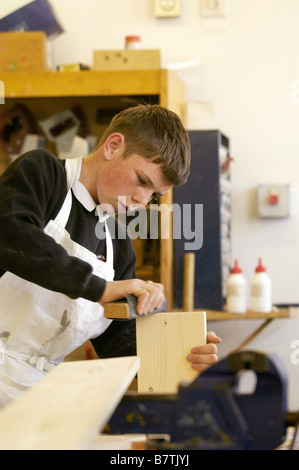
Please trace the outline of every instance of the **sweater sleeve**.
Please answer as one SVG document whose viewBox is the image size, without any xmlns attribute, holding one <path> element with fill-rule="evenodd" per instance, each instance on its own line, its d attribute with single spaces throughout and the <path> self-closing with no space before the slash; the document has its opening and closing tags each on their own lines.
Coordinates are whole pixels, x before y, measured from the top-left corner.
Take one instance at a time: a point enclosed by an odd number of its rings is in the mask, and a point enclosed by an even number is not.
<svg viewBox="0 0 299 470">
<path fill-rule="evenodd" d="M 136 324 L 135 320 L 130 320 L 128 321 L 113 321 L 102 335 L 90 340 L 93 346 L 97 355 L 101 358 L 107 358 L 125 356 L 136 356 Z M 115 280 L 122 280 L 136 278 L 135 266 L 136 262 L 136 256 L 130 240 L 124 237 L 123 233 L 115 247 L 115 255 L 120 261 L 115 268 Z M 123 229 L 119 223 L 117 229 L 117 233 Z M 126 256 L 120 256 L 125 250 Z"/>
<path fill-rule="evenodd" d="M 105 280 L 93 275 L 91 265 L 77 258 L 69 256 L 64 248 L 55 242 L 53 238 L 44 233 L 44 229 L 49 219 L 56 216 L 66 195 L 66 178 L 64 164 L 46 150 L 36 150 L 24 154 L 11 164 L 6 171 L 0 178 L 0 276 L 7 270 L 24 279 L 56 292 L 60 292 L 72 298 L 82 297 L 92 301 L 99 300 L 105 287 Z"/>
</svg>

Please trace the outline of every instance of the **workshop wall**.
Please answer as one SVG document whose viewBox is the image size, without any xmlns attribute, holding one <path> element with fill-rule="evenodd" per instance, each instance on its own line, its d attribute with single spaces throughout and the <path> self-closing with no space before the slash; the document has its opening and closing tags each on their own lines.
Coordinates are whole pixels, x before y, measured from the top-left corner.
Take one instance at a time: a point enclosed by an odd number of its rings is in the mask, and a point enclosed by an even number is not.
<svg viewBox="0 0 299 470">
<path fill-rule="evenodd" d="M 299 106 L 296 90 L 299 73 L 298 47 L 299 33 L 298 27 L 299 5 L 298 0 L 228 0 L 229 8 L 227 18 L 209 19 L 201 17 L 200 0 L 182 0 L 182 13 L 180 17 L 163 19 L 154 17 L 153 0 L 49 0 L 66 32 L 53 41 L 55 65 L 76 62 L 92 65 L 92 54 L 94 49 L 119 49 L 124 47 L 125 35 L 136 34 L 141 36 L 144 49 L 160 48 L 162 57 L 162 66 L 189 61 L 193 62 L 193 67 L 179 70 L 179 74 L 186 83 L 188 101 L 210 102 L 215 109 L 214 124 L 231 139 L 231 153 L 235 160 L 232 169 L 233 195 L 233 224 L 232 235 L 233 257 L 238 259 L 249 282 L 260 255 L 273 282 L 273 299 L 275 303 L 299 304 L 299 252 L 299 157 Z M 256 191 L 258 184 L 289 183 L 291 187 L 291 216 L 284 219 L 261 219 L 257 218 Z M 7 13 L 29 2 L 18 0 L 11 0 L 0 4 L 0 17 Z"/>
</svg>

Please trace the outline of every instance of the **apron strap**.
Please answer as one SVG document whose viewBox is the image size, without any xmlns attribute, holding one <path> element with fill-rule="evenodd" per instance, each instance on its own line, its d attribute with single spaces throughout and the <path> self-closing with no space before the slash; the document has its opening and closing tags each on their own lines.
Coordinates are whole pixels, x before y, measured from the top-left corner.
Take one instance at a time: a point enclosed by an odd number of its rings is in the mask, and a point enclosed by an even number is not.
<svg viewBox="0 0 299 470">
<path fill-rule="evenodd" d="M 72 186 L 78 174 L 78 172 L 81 172 L 82 162 L 83 157 L 79 157 L 71 159 L 66 159 L 65 162 L 65 166 L 67 178 L 67 189 L 69 190 Z"/>
<path fill-rule="evenodd" d="M 57 216 L 56 216 L 55 220 L 61 227 L 65 228 L 69 217 L 72 205 L 72 196 L 71 189 L 72 185 L 81 169 L 82 163 L 82 156 L 74 159 L 65 159 L 65 166 L 67 178 L 67 189 L 68 191 L 66 197 L 62 206 Z"/>
<path fill-rule="evenodd" d="M 19 360 L 28 362 L 31 366 L 35 366 L 36 370 L 41 371 L 45 370 L 45 371 L 49 372 L 59 363 L 56 361 L 50 361 L 47 357 L 43 356 L 39 356 L 34 354 L 31 355 L 18 352 L 18 351 L 7 349 L 5 349 L 4 354 L 12 358 Z"/>
<path fill-rule="evenodd" d="M 65 228 L 69 217 L 72 205 L 72 194 L 71 189 L 74 182 L 79 176 L 81 170 L 83 157 L 80 157 L 72 159 L 65 159 L 65 166 L 67 178 L 67 187 L 68 191 L 66 197 L 62 206 L 58 214 L 55 219 L 55 222 L 59 224 L 61 227 Z M 113 245 L 111 235 L 107 224 L 105 219 L 106 247 L 106 259 L 107 265 L 113 269 Z"/>
<path fill-rule="evenodd" d="M 72 197 L 71 190 L 68 190 L 68 192 L 63 204 L 58 214 L 55 219 L 55 222 L 62 227 L 65 228 L 67 222 L 69 217 L 72 205 Z"/>
</svg>

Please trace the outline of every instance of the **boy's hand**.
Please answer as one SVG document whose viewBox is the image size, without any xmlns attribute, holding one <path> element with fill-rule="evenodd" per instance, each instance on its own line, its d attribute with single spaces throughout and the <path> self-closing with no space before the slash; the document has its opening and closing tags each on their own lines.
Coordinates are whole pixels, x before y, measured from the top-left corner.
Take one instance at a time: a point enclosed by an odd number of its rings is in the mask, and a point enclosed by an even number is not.
<svg viewBox="0 0 299 470">
<path fill-rule="evenodd" d="M 104 292 L 99 302 L 102 304 L 124 298 L 128 294 L 133 294 L 138 298 L 137 305 L 137 313 L 140 315 L 144 315 L 150 312 L 156 308 L 160 308 L 164 299 L 164 289 L 163 285 L 152 281 L 146 281 L 139 279 L 132 279 L 128 280 L 107 282 Z"/>
<path fill-rule="evenodd" d="M 207 344 L 199 346 L 192 348 L 191 353 L 187 356 L 187 360 L 191 363 L 191 367 L 196 370 L 200 373 L 207 369 L 210 366 L 217 363 L 218 359 L 217 352 L 218 352 L 216 344 L 223 342 L 214 332 L 207 332 Z"/>
<path fill-rule="evenodd" d="M 146 281 L 145 286 L 142 287 L 136 295 L 138 299 L 137 304 L 137 313 L 140 315 L 144 315 L 152 311 L 156 308 L 160 308 L 164 299 L 164 292 L 163 294 L 164 289 L 163 285 L 158 283 L 154 283 L 153 281 Z"/>
</svg>

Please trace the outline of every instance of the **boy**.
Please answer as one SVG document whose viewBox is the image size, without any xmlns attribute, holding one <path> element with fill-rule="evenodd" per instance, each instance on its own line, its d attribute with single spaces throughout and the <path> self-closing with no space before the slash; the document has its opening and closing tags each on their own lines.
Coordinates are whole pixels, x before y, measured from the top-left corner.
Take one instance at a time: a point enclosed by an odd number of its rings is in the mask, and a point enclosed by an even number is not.
<svg viewBox="0 0 299 470">
<path fill-rule="evenodd" d="M 95 150 L 85 158 L 59 160 L 46 150 L 31 151 L 21 156 L 9 166 L 0 179 L 0 338 L 4 345 L 4 360 L 0 367 L 0 407 L 13 400 L 33 385 L 47 372 L 52 370 L 68 354 L 90 338 L 99 357 L 135 354 L 134 322 L 112 322 L 103 316 L 103 303 L 123 298 L 128 293 L 138 296 L 137 312 L 144 315 L 161 304 L 164 298 L 162 285 L 137 279 L 135 272 L 135 255 L 129 238 L 113 216 L 147 204 L 153 197 L 162 195 L 173 186 L 184 183 L 189 175 L 190 149 L 188 135 L 176 114 L 158 105 L 141 105 L 124 110 L 114 117 Z M 208 345 L 194 348 L 187 358 L 199 372 L 217 360 L 215 343 L 221 341 L 216 335 L 208 334 Z M 103 236 L 98 237 L 100 226 Z"/>
</svg>

